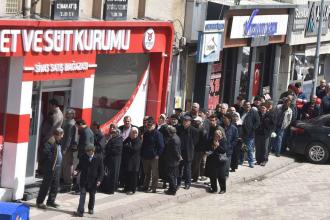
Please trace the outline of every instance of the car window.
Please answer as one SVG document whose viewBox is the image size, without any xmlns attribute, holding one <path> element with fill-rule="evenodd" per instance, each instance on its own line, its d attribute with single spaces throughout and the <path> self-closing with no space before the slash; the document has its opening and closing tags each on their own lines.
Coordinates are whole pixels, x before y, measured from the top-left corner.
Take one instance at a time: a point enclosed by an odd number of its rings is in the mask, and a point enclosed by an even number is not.
<svg viewBox="0 0 330 220">
<path fill-rule="evenodd" d="M 325 121 L 323 125 L 327 127 L 330 127 L 330 120 L 329 119 Z"/>
</svg>

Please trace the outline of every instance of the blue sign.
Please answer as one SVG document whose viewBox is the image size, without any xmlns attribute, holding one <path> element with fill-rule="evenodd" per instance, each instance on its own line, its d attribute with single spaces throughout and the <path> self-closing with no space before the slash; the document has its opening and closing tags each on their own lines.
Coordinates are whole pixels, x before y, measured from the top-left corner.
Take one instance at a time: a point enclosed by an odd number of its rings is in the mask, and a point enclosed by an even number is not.
<svg viewBox="0 0 330 220">
<path fill-rule="evenodd" d="M 253 21 L 255 17 L 259 12 L 259 9 L 255 9 L 252 13 L 249 19 L 249 20 L 244 23 L 244 35 L 247 36 L 251 37 L 262 36 L 272 36 L 276 34 L 277 33 L 277 29 L 278 23 L 276 22 L 267 22 L 257 23 L 253 23 Z"/>
</svg>

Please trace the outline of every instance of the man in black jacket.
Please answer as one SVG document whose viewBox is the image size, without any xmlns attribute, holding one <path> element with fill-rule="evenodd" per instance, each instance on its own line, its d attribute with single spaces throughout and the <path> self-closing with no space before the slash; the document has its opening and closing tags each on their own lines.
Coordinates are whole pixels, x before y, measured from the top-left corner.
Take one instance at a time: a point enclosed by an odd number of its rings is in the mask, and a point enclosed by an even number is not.
<svg viewBox="0 0 330 220">
<path fill-rule="evenodd" d="M 93 131 L 89 128 L 84 120 L 78 120 L 76 123 L 76 124 L 78 128 L 79 137 L 78 146 L 78 158 L 80 158 L 84 153 L 85 155 L 85 149 L 87 146 L 94 145 L 94 135 Z"/>
<path fill-rule="evenodd" d="M 242 117 L 243 124 L 242 125 L 242 136 L 244 143 L 247 147 L 248 151 L 247 150 L 249 167 L 252 168 L 254 167 L 253 164 L 254 141 L 255 137 L 255 130 L 259 127 L 260 123 L 260 120 L 258 112 L 254 109 L 251 108 L 251 104 L 249 101 L 245 101 L 243 106 L 244 110 Z M 243 163 L 243 161 L 240 162 Z"/>
<path fill-rule="evenodd" d="M 165 163 L 167 178 L 168 183 L 169 181 L 169 188 L 165 193 L 169 195 L 175 195 L 177 190 L 177 171 L 180 161 L 182 160 L 180 148 L 181 144 L 180 139 L 177 135 L 176 132 L 176 128 L 172 126 L 168 126 L 167 129 L 169 135 L 167 143 L 163 153 L 164 160 L 166 164 Z"/>
<path fill-rule="evenodd" d="M 44 175 L 43 179 L 38 195 L 36 202 L 37 207 L 42 209 L 46 209 L 46 205 L 51 207 L 56 208 L 60 205 L 55 203 L 56 196 L 57 196 L 60 177 L 62 158 L 61 147 L 60 143 L 64 133 L 62 128 L 56 128 L 53 132 L 53 136 L 49 138 L 49 140 L 44 144 L 42 153 L 43 171 Z M 49 191 L 48 199 L 46 204 L 47 205 L 43 204 L 43 203 L 48 192 Z"/>
<path fill-rule="evenodd" d="M 147 120 L 147 124 L 146 128 L 147 128 L 143 136 L 143 140 L 141 152 L 141 156 L 143 161 L 143 166 L 145 177 L 143 187 L 143 191 L 149 191 L 149 185 L 151 178 L 152 174 L 152 184 L 151 188 L 153 193 L 156 193 L 158 182 L 159 175 L 158 166 L 159 157 L 163 151 L 164 147 L 164 142 L 163 135 L 156 129 L 155 120 L 150 116 Z"/>
<path fill-rule="evenodd" d="M 201 167 L 202 167 L 201 163 L 202 159 L 205 154 L 207 146 L 207 133 L 206 129 L 202 126 L 202 118 L 198 116 L 198 117 L 195 118 L 193 122 L 193 126 L 198 130 L 198 142 L 195 147 L 194 158 L 192 164 L 192 176 L 193 182 L 197 182 L 199 177 L 201 173 Z M 204 169 L 205 165 L 205 163 L 203 167 Z"/>
<path fill-rule="evenodd" d="M 180 137 L 181 145 L 181 154 L 183 159 L 180 164 L 179 167 L 179 171 L 180 171 L 177 183 L 178 183 L 178 188 L 181 184 L 181 180 L 183 176 L 185 179 L 185 189 L 189 189 L 191 184 L 191 173 L 192 159 L 193 161 L 195 147 L 198 141 L 198 133 L 197 129 L 191 126 L 191 123 L 192 119 L 189 115 L 185 115 L 183 118 L 183 122 L 182 126 L 179 127 L 178 132 L 178 136 Z"/>
<path fill-rule="evenodd" d="M 80 196 L 79 205 L 77 210 L 74 214 L 75 216 L 82 217 L 84 212 L 84 208 L 86 196 L 86 192 L 89 192 L 89 196 L 88 211 L 89 214 L 93 214 L 94 210 L 95 200 L 95 196 L 97 187 L 100 186 L 103 176 L 104 170 L 102 157 L 95 154 L 95 146 L 91 145 L 85 148 L 86 153 L 81 156 L 79 163 L 74 173 L 76 176 L 79 171 L 81 173 L 80 182 Z"/>
</svg>

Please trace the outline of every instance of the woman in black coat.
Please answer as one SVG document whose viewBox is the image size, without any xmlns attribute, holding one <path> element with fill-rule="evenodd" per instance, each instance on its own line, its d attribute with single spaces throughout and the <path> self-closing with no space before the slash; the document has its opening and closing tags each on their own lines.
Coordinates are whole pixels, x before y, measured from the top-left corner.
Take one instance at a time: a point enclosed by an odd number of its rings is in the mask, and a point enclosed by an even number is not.
<svg viewBox="0 0 330 220">
<path fill-rule="evenodd" d="M 211 189 L 209 189 L 209 192 L 213 193 L 217 192 L 217 179 L 218 181 L 220 186 L 220 190 L 219 194 L 222 194 L 226 192 L 226 161 L 220 161 L 219 156 L 220 158 L 220 154 L 222 154 L 226 153 L 227 143 L 226 139 L 225 138 L 224 139 L 225 135 L 221 130 L 216 130 L 214 134 L 214 138 L 213 140 L 209 145 L 207 154 L 208 154 L 205 171 L 205 176 L 209 177 L 210 179 L 211 185 Z"/>
<path fill-rule="evenodd" d="M 238 132 L 238 138 L 236 146 L 234 146 L 233 151 L 233 153 L 231 159 L 231 172 L 235 172 L 236 169 L 238 169 L 238 165 L 241 157 L 245 153 L 241 151 L 243 141 L 242 140 L 242 121 L 240 118 L 240 117 L 239 113 L 235 112 L 234 111 L 232 118 L 233 121 L 233 125 L 237 128 Z"/>
<path fill-rule="evenodd" d="M 117 190 L 118 185 L 118 181 L 120 169 L 121 160 L 122 156 L 123 140 L 121 136 L 120 135 L 120 130 L 118 129 L 112 129 L 110 135 L 111 133 L 111 138 L 108 142 L 105 147 L 105 153 L 104 160 L 105 172 L 104 183 L 102 188 L 105 193 L 112 194 Z"/>
<path fill-rule="evenodd" d="M 136 127 L 132 127 L 129 137 L 125 139 L 124 143 L 123 144 L 123 156 L 122 160 L 124 164 L 124 168 L 123 166 L 125 178 L 124 187 L 124 192 L 125 192 L 129 195 L 131 195 L 135 193 L 137 185 L 138 172 L 139 172 L 141 158 L 140 153 L 142 145 L 142 141 L 140 137 L 139 136 L 139 132 L 137 128 Z"/>
</svg>

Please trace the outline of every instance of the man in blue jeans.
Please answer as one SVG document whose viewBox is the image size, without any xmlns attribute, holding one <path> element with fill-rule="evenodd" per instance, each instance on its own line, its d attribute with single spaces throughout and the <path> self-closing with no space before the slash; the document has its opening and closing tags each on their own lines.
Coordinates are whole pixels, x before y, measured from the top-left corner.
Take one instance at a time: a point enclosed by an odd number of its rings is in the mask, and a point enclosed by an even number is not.
<svg viewBox="0 0 330 220">
<path fill-rule="evenodd" d="M 243 105 L 244 112 L 242 114 L 242 118 L 241 118 L 243 122 L 242 127 L 242 136 L 244 143 L 247 147 L 247 151 L 249 167 L 251 168 L 255 167 L 253 166 L 254 158 L 253 160 L 254 146 L 255 130 L 259 127 L 260 123 L 260 118 L 258 112 L 254 109 L 251 108 L 251 104 L 249 101 L 245 101 Z M 243 162 L 242 160 L 241 163 Z"/>
<path fill-rule="evenodd" d="M 282 149 L 282 142 L 285 130 L 290 125 L 292 118 L 293 113 L 290 107 L 291 101 L 291 97 L 289 96 L 290 97 L 285 97 L 282 99 L 284 103 L 277 106 L 275 111 L 276 123 L 276 128 L 275 133 L 276 131 L 276 137 L 274 142 L 275 154 L 278 158 L 279 157 Z"/>
</svg>

